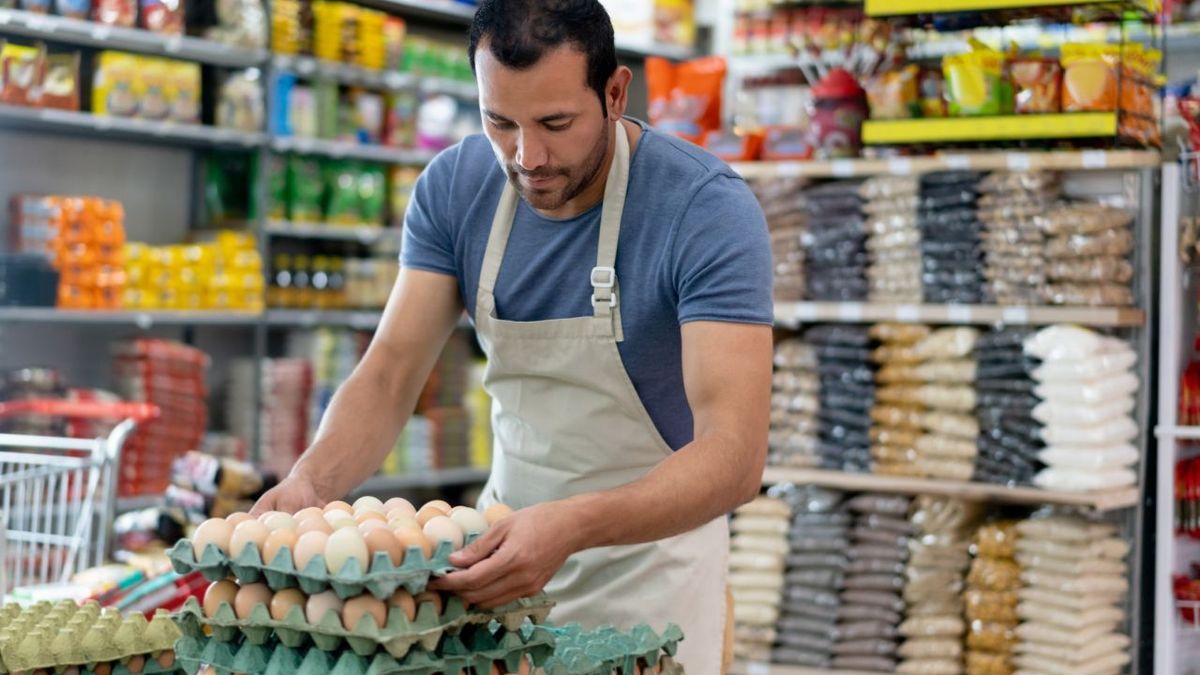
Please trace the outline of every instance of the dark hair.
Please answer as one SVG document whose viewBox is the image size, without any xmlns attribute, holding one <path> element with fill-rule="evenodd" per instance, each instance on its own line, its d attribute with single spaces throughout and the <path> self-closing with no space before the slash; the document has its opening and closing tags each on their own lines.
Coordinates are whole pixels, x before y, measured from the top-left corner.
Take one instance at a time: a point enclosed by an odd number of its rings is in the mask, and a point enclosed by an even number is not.
<svg viewBox="0 0 1200 675">
<path fill-rule="evenodd" d="M 587 84 L 599 97 L 603 114 L 607 115 L 605 88 L 608 80 L 618 66 L 614 42 L 614 33 L 609 15 L 598 0 L 481 0 L 472 22 L 468 52 L 471 67 L 474 72 L 476 50 L 481 40 L 488 38 L 488 50 L 506 67 L 520 69 L 531 68 L 547 51 L 569 43 L 585 54 L 587 62 Z"/>
</svg>

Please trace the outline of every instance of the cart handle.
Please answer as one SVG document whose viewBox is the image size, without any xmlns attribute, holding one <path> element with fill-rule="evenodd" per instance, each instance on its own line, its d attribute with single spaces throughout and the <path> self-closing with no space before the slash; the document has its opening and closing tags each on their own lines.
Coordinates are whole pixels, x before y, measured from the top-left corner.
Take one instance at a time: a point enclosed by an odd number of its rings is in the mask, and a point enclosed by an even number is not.
<svg viewBox="0 0 1200 675">
<path fill-rule="evenodd" d="M 123 418 L 141 422 L 157 418 L 161 412 L 157 406 L 145 403 L 129 402 L 74 401 L 46 399 L 29 399 L 0 402 L 0 418 L 31 414 L 60 417 L 93 419 L 114 418 Z"/>
</svg>

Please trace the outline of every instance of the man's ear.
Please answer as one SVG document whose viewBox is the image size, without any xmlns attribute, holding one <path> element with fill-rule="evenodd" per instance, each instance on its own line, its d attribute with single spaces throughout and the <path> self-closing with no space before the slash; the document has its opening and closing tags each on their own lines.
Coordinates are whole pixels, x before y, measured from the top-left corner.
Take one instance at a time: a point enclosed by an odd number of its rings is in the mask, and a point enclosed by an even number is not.
<svg viewBox="0 0 1200 675">
<path fill-rule="evenodd" d="M 628 103 L 628 92 L 633 76 L 632 70 L 623 65 L 618 67 L 610 77 L 606 85 L 605 94 L 605 100 L 607 112 L 610 119 L 620 120 L 624 116 Z"/>
</svg>

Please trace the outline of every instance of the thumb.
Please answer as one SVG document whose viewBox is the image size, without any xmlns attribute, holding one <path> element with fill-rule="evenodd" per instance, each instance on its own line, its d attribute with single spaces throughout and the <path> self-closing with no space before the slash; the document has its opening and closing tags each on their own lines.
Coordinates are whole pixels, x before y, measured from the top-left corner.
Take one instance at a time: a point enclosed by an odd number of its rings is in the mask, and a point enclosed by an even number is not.
<svg viewBox="0 0 1200 675">
<path fill-rule="evenodd" d="M 277 488 L 273 488 L 261 496 L 252 507 L 249 512 L 252 517 L 257 518 L 263 514 L 274 509 L 275 502 L 277 501 Z"/>
<path fill-rule="evenodd" d="M 450 561 L 455 567 L 468 568 L 489 557 L 500 545 L 504 540 L 508 527 L 502 527 L 499 523 L 470 544 L 450 556 Z"/>
</svg>

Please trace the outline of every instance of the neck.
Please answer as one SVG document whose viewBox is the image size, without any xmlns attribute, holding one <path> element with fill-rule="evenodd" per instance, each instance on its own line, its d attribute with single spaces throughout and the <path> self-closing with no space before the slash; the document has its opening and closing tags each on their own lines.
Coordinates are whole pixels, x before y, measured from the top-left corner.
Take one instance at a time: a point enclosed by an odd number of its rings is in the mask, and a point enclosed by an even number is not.
<svg viewBox="0 0 1200 675">
<path fill-rule="evenodd" d="M 551 211 L 537 210 L 545 217 L 557 219 L 568 219 L 584 213 L 603 200 L 608 177 L 615 154 L 616 134 L 623 132 L 621 125 L 627 124 L 619 118 L 610 128 L 609 138 L 604 157 L 594 176 L 583 191 L 557 209 Z M 633 134 L 630 133 L 630 152 L 632 156 L 633 142 Z"/>
</svg>

